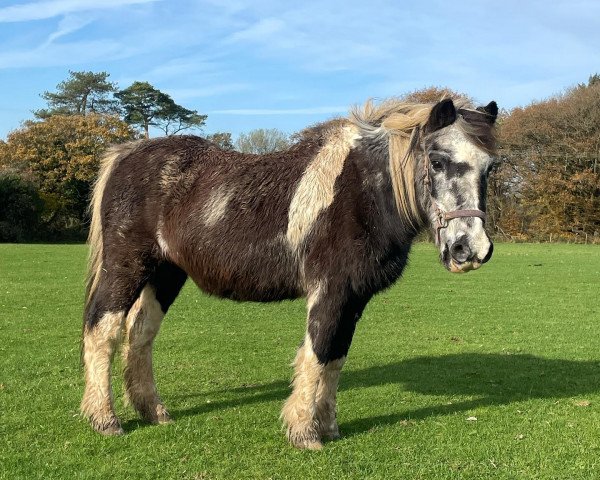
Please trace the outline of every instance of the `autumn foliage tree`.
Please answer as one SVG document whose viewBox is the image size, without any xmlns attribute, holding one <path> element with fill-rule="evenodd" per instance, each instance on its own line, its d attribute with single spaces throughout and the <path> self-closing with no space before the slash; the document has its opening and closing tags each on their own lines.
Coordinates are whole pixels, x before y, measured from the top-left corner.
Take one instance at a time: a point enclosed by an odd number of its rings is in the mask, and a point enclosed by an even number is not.
<svg viewBox="0 0 600 480">
<path fill-rule="evenodd" d="M 133 127 L 140 127 L 148 138 L 150 126 L 162 130 L 167 136 L 189 129 L 201 129 L 207 117 L 177 104 L 170 96 L 146 82 L 135 82 L 125 90 L 119 90 L 117 84 L 109 81 L 108 72 L 70 71 L 68 78 L 57 85 L 55 91 L 46 91 L 41 96 L 47 103 L 47 107 L 33 112 L 37 120 L 24 122 L 22 127 L 10 133 L 5 141 L 0 140 L 0 173 L 2 194 L 23 200 L 18 202 L 4 202 L 0 214 L 0 227 L 7 235 L 0 234 L 0 242 L 4 237 L 24 238 L 24 235 L 10 233 L 24 231 L 16 220 L 26 213 L 26 195 L 33 187 L 43 203 L 43 225 L 61 237 L 61 232 L 76 231 L 84 233 L 91 186 L 97 175 L 99 159 L 108 146 L 141 137 Z M 233 148 L 230 134 L 221 132 L 213 135 L 210 139 L 228 150 Z"/>
<path fill-rule="evenodd" d="M 423 89 L 419 89 L 402 95 L 401 99 L 408 102 L 421 103 L 436 103 L 443 99 L 448 98 L 456 99 L 459 98 L 470 100 L 470 98 L 465 94 L 460 93 L 446 87 L 436 86 L 432 86 Z"/>
<path fill-rule="evenodd" d="M 53 115 L 44 120 L 24 122 L 23 127 L 10 133 L 5 143 L 0 144 L 0 167 L 18 172 L 31 179 L 38 185 L 40 194 L 46 205 L 45 220 L 56 228 L 80 228 L 86 218 L 86 212 L 91 186 L 97 174 L 100 157 L 108 145 L 133 139 L 135 134 L 131 127 L 117 117 L 90 113 L 86 115 Z"/>
<path fill-rule="evenodd" d="M 554 239 L 598 238 L 600 228 L 600 82 L 594 82 L 592 76 L 588 85 L 579 85 L 558 96 L 514 110 L 500 122 L 501 167 L 498 173 L 502 181 L 497 204 L 499 216 L 498 225 L 507 235 L 519 238 L 542 239 Z"/>
</svg>

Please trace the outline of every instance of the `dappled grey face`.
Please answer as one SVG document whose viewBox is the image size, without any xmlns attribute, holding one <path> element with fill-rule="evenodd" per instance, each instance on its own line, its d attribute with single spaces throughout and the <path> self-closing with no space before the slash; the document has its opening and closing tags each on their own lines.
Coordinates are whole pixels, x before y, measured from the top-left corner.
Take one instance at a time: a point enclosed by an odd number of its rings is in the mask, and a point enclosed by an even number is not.
<svg viewBox="0 0 600 480">
<path fill-rule="evenodd" d="M 459 210 L 486 210 L 485 202 L 486 198 L 487 179 L 493 160 L 491 156 L 470 141 L 455 123 L 433 134 L 426 146 L 430 161 L 431 197 L 443 212 L 451 212 Z M 438 245 L 442 261 L 447 269 L 453 272 L 463 272 L 478 268 L 491 257 L 493 246 L 484 229 L 483 219 L 476 217 L 463 217 L 447 220 L 447 227 L 440 230 Z M 437 243 L 437 234 L 435 227 L 437 220 L 434 202 L 429 212 Z"/>
</svg>

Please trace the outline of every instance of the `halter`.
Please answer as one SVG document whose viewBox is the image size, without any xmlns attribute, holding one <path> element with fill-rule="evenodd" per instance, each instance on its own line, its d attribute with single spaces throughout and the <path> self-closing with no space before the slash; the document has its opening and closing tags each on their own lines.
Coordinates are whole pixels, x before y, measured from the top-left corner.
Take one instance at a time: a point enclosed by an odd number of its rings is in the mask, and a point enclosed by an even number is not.
<svg viewBox="0 0 600 480">
<path fill-rule="evenodd" d="M 449 221 L 456 218 L 473 217 L 480 218 L 485 225 L 486 219 L 486 213 L 477 209 L 470 209 L 456 210 L 448 212 L 444 212 L 439 206 L 433 197 L 431 185 L 430 168 L 431 162 L 423 141 L 421 139 L 421 145 L 424 155 L 424 168 L 425 172 L 424 183 L 427 190 L 428 190 L 431 202 L 436 214 L 437 225 L 436 226 L 436 232 L 437 244 L 439 245 L 441 241 L 441 230 L 448 227 Z"/>
</svg>

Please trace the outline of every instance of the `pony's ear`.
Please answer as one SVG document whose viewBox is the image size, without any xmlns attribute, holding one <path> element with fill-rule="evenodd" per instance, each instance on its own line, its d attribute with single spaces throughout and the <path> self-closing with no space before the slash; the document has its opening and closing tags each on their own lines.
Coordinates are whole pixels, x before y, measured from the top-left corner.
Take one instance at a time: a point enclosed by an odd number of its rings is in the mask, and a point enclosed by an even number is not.
<svg viewBox="0 0 600 480">
<path fill-rule="evenodd" d="M 487 120 L 490 124 L 494 124 L 497 118 L 498 112 L 498 107 L 495 101 L 491 101 L 488 105 L 476 108 L 476 110 L 481 112 L 485 114 Z"/>
<path fill-rule="evenodd" d="M 445 99 L 436 104 L 432 109 L 427 123 L 425 127 L 425 133 L 428 134 L 450 125 L 456 121 L 457 113 L 453 101 L 450 99 Z"/>
</svg>

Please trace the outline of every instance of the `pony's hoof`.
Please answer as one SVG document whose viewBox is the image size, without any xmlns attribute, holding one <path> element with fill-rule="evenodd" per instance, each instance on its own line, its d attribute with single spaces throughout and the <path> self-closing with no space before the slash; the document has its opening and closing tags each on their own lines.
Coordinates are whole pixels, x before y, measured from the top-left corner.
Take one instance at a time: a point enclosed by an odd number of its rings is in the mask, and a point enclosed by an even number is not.
<svg viewBox="0 0 600 480">
<path fill-rule="evenodd" d="M 311 442 L 307 442 L 303 448 L 307 449 L 308 450 L 313 450 L 317 451 L 322 449 L 323 447 L 321 441 L 309 441 Z"/>
<path fill-rule="evenodd" d="M 117 423 L 113 423 L 103 426 L 94 427 L 97 432 L 105 436 L 117 436 L 125 434 L 123 430 L 117 420 Z"/>
<path fill-rule="evenodd" d="M 124 430 L 119 426 L 111 426 L 99 432 L 103 435 L 108 436 L 119 436 L 124 434 Z"/>
<path fill-rule="evenodd" d="M 160 425 L 167 425 L 175 423 L 167 412 L 158 415 L 156 423 Z"/>
<path fill-rule="evenodd" d="M 293 446 L 299 449 L 316 451 L 320 450 L 324 447 L 323 446 L 320 440 L 314 440 L 307 439 L 299 441 L 293 442 L 292 441 Z"/>
<path fill-rule="evenodd" d="M 155 405 L 141 404 L 134 406 L 141 416 L 146 422 L 156 425 L 168 424 L 173 423 L 169 414 L 165 407 L 161 404 Z"/>
<path fill-rule="evenodd" d="M 322 445 L 320 437 L 314 433 L 310 434 L 292 433 L 288 432 L 288 439 L 293 446 L 300 449 L 313 450 L 322 450 Z"/>
<path fill-rule="evenodd" d="M 93 430 L 105 436 L 114 436 L 123 435 L 124 433 L 119 420 L 116 416 L 104 417 L 100 417 L 92 415 L 86 415 L 84 414 L 89 420 Z"/>
</svg>

